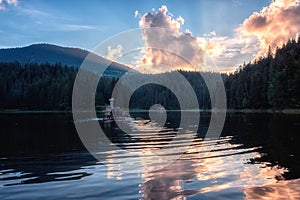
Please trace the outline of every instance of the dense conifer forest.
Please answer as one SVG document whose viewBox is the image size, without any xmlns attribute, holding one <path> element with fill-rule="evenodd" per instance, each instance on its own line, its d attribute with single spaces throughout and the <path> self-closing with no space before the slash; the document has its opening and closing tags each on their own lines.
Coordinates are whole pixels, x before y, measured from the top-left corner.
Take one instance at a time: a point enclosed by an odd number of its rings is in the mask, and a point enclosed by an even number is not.
<svg viewBox="0 0 300 200">
<path fill-rule="evenodd" d="M 245 64 L 241 66 L 232 74 L 222 74 L 227 96 L 227 102 L 228 108 L 243 109 L 247 108 L 252 109 L 271 109 L 300 108 L 300 39 L 288 41 L 283 47 L 277 49 L 274 55 L 269 51 L 268 55 L 252 63 Z M 21 64 L 17 62 L 2 62 L 0 65 L 0 109 L 48 110 L 69 110 L 71 107 L 71 100 L 73 84 L 79 68 L 63 65 L 59 63 L 55 64 L 46 63 L 42 64 Z M 159 85 L 151 84 L 142 87 L 135 91 L 131 99 L 131 108 L 147 109 L 153 104 L 158 103 L 162 104 L 168 109 L 178 109 L 179 105 L 175 95 L 165 87 Z M 199 107 L 205 109 L 210 109 L 210 99 L 207 88 L 200 74 L 196 72 L 179 71 L 190 83 L 198 97 Z M 101 77 L 96 95 L 96 104 L 100 107 L 106 104 L 119 77 L 109 76 Z M 136 78 L 151 76 L 163 76 L 162 74 L 150 75 L 143 75 L 136 73 Z M 207 72 L 203 74 L 208 76 L 213 75 L 213 73 Z M 173 84 L 179 84 L 175 80 Z M 171 74 L 175 72 L 167 72 Z"/>
<path fill-rule="evenodd" d="M 300 37 L 297 42 L 294 40 L 290 40 L 281 48 L 277 48 L 275 55 L 272 55 L 270 50 L 267 56 L 252 64 L 245 64 L 238 69 L 235 73 L 227 77 L 225 81 L 225 85 L 227 93 L 228 107 L 233 108 L 253 108 L 257 109 L 264 108 L 262 109 L 273 108 L 277 109 L 286 108 L 300 108 Z"/>
</svg>

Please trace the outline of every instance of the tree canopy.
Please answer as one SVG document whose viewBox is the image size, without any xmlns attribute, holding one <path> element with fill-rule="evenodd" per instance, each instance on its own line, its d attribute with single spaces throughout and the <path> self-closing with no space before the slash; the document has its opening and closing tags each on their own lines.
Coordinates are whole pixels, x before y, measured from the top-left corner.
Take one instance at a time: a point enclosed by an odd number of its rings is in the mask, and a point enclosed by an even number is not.
<svg viewBox="0 0 300 200">
<path fill-rule="evenodd" d="M 282 48 L 278 48 L 273 56 L 269 50 L 268 55 L 252 63 L 245 64 L 233 73 L 228 75 L 222 75 L 226 91 L 227 99 L 227 106 L 230 108 L 241 109 L 245 108 L 254 109 L 271 109 L 300 108 L 300 39 L 297 40 L 289 40 Z M 61 110 L 70 109 L 73 85 L 78 69 L 58 63 L 54 64 L 47 63 L 41 64 L 34 63 L 22 65 L 17 62 L 4 62 L 0 64 L 0 109 L 24 109 L 33 110 L 44 109 L 51 110 L 56 109 Z M 148 84 L 136 90 L 131 98 L 130 104 L 131 108 L 147 109 L 154 104 L 162 104 L 168 109 L 180 109 L 177 98 L 168 88 L 155 84 Z M 208 109 L 211 107 L 210 97 L 205 83 L 199 72 L 193 72 L 179 71 L 189 82 L 193 88 L 197 96 L 199 104 L 199 108 Z M 114 87 L 118 80 L 120 75 L 114 77 L 110 75 L 102 77 L 99 83 L 102 87 L 98 87 L 95 97 L 96 99 L 96 106 L 103 106 L 109 103 L 108 100 L 111 96 Z M 138 78 L 154 76 L 163 77 L 163 74 L 145 75 L 137 73 L 132 77 L 132 81 Z M 180 83 L 170 80 L 175 87 L 181 87 Z M 206 76 L 211 76 L 216 73 L 206 72 L 202 74 Z M 173 72 L 167 72 L 172 75 Z M 216 82 L 216 91 L 218 85 Z"/>
</svg>

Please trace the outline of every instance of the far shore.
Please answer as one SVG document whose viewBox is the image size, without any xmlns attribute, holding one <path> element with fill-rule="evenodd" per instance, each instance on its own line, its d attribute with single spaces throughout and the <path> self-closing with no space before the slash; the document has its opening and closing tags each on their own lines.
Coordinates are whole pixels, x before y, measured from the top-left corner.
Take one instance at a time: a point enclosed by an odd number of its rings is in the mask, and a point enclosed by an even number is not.
<svg viewBox="0 0 300 200">
<path fill-rule="evenodd" d="M 224 112 L 224 111 L 228 113 L 267 113 L 274 114 L 278 113 L 285 114 L 300 114 L 300 109 L 284 109 L 280 110 L 270 109 L 228 109 L 224 110 L 210 109 L 192 109 L 190 110 L 184 110 L 182 111 L 189 112 Z M 55 113 L 72 113 L 72 110 L 31 110 L 11 109 L 2 109 L 1 111 L 0 109 L 0 114 L 45 114 L 50 113 L 48 114 Z M 148 112 L 148 110 L 138 109 L 133 109 L 129 111 L 132 112 Z M 181 110 L 166 110 L 169 112 L 178 112 Z M 105 110 L 97 110 L 96 112 L 98 113 L 105 112 Z M 156 112 L 154 111 L 152 110 L 152 112 Z M 85 112 L 87 111 L 83 111 L 81 112 Z"/>
</svg>

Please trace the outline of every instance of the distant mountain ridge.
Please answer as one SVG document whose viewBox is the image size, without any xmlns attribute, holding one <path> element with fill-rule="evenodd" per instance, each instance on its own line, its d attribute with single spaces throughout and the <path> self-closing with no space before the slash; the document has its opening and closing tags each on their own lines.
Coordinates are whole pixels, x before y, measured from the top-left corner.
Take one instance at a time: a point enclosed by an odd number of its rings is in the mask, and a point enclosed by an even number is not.
<svg viewBox="0 0 300 200">
<path fill-rule="evenodd" d="M 87 56 L 88 56 L 90 52 L 79 48 L 64 47 L 50 44 L 44 44 L 34 44 L 24 47 L 12 48 L 4 49 L 0 49 L 0 62 L 13 62 L 18 61 L 22 65 L 32 63 L 42 64 L 47 62 L 51 64 L 60 63 L 64 65 L 70 66 L 79 67 Z M 107 63 L 111 63 L 109 69 L 109 74 L 111 75 L 118 74 L 122 74 L 131 69 L 124 65 L 114 62 L 112 62 L 102 57 L 93 54 L 93 60 L 95 59 L 97 64 L 103 64 L 104 67 Z"/>
</svg>

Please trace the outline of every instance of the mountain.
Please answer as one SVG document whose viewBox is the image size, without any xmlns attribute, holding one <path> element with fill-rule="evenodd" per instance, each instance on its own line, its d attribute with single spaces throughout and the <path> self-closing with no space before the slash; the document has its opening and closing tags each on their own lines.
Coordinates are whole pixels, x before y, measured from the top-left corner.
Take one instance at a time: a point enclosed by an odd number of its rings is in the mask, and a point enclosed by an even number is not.
<svg viewBox="0 0 300 200">
<path fill-rule="evenodd" d="M 34 44 L 29 46 L 17 48 L 0 49 L 0 62 L 13 62 L 18 61 L 22 65 L 33 63 L 41 64 L 44 63 L 49 63 L 51 64 L 60 63 L 63 65 L 79 67 L 90 52 L 88 51 L 77 48 L 62 47 L 60 46 L 49 44 Z M 110 64 L 108 68 L 105 73 L 106 75 L 117 76 L 124 74 L 127 71 L 131 69 L 124 65 L 114 62 L 112 62 L 104 58 L 91 53 L 90 56 L 91 60 L 89 61 L 101 66 L 107 66 L 107 64 Z"/>
</svg>

